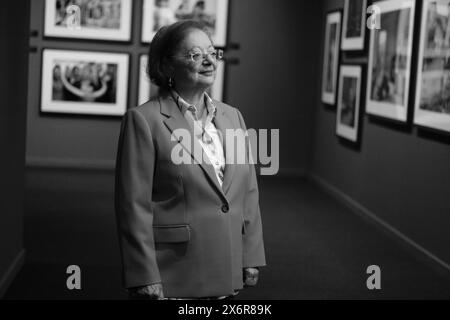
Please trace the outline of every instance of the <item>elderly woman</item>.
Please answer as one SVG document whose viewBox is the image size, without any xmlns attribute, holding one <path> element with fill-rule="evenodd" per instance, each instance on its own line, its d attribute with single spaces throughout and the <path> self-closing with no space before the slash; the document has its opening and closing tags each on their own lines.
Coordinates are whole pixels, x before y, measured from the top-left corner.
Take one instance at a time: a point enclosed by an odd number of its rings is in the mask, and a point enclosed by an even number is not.
<svg viewBox="0 0 450 320">
<path fill-rule="evenodd" d="M 148 72 L 151 80 L 160 87 L 160 94 L 143 105 L 128 110 L 122 123 L 117 156 L 115 201 L 125 287 L 129 290 L 131 297 L 155 299 L 174 298 L 218 298 L 234 296 L 244 286 L 256 285 L 260 266 L 265 266 L 265 260 L 255 167 L 248 160 L 243 164 L 232 161 L 233 146 L 226 146 L 226 132 L 238 129 L 246 130 L 242 115 L 237 109 L 210 98 L 207 93 L 215 79 L 217 62 L 221 57 L 220 52 L 215 49 L 205 27 L 198 22 L 187 20 L 164 27 L 157 32 L 150 46 Z"/>
</svg>

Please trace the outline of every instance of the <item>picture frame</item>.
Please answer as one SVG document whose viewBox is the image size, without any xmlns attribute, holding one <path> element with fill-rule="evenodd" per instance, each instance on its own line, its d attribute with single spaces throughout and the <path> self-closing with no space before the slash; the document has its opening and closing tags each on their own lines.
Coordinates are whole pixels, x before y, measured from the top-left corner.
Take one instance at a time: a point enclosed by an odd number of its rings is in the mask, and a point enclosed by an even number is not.
<svg viewBox="0 0 450 320">
<path fill-rule="evenodd" d="M 326 17 L 325 38 L 322 78 L 322 87 L 321 98 L 323 103 L 331 105 L 335 105 L 336 100 L 336 96 L 338 76 L 339 54 L 341 33 L 342 13 L 341 11 L 333 11 L 328 13 Z"/>
<path fill-rule="evenodd" d="M 142 105 L 143 104 L 149 100 L 151 95 L 151 82 L 149 78 L 147 73 L 148 55 L 146 54 L 141 54 L 139 58 L 139 78 L 138 87 L 139 85 L 138 94 L 138 105 Z"/>
<path fill-rule="evenodd" d="M 142 21 L 141 42 L 146 43 L 150 43 L 156 33 L 162 26 L 171 24 L 177 21 L 188 19 L 203 21 L 211 32 L 214 45 L 218 47 L 225 47 L 227 43 L 227 29 L 229 0 L 204 0 L 200 1 L 196 0 L 143 0 Z"/>
<path fill-rule="evenodd" d="M 44 35 L 46 37 L 89 39 L 109 41 L 131 41 L 132 0 L 83 0 L 81 6 L 76 6 L 69 3 L 67 5 L 60 0 L 45 0 Z"/>
<path fill-rule="evenodd" d="M 367 0 L 345 0 L 344 9 L 343 23 L 342 28 L 342 33 L 341 50 L 354 51 L 364 50 L 365 42 L 366 18 Z"/>
<path fill-rule="evenodd" d="M 420 31 L 420 39 L 417 70 L 414 121 L 416 125 L 443 131 L 450 132 L 450 0 L 424 0 L 422 4 L 422 15 Z"/>
<path fill-rule="evenodd" d="M 409 96 L 412 58 L 414 18 L 415 12 L 415 0 L 389 0 L 374 3 L 381 9 L 380 18 L 380 29 L 372 29 L 370 32 L 370 40 L 367 83 L 366 102 L 366 113 L 372 115 L 401 122 L 407 122 L 409 102 Z"/>
<path fill-rule="evenodd" d="M 209 90 L 209 94 L 211 98 L 222 102 L 224 98 L 224 93 L 225 71 L 225 63 L 223 60 L 219 60 L 217 66 L 216 73 L 216 77 L 215 81 L 213 85 Z"/>
<path fill-rule="evenodd" d="M 43 49 L 42 56 L 41 99 L 41 113 L 57 113 L 122 116 L 126 111 L 127 105 L 129 62 L 129 55 L 120 53 L 49 49 Z"/>
<path fill-rule="evenodd" d="M 341 137 L 354 142 L 358 142 L 358 134 L 360 125 L 359 122 L 360 118 L 362 79 L 362 67 L 357 65 L 340 65 L 339 82 L 336 123 L 336 134 Z"/>
<path fill-rule="evenodd" d="M 141 54 L 139 58 L 139 76 L 138 87 L 138 105 L 142 105 L 155 96 L 159 94 L 160 87 L 153 83 L 152 83 L 148 75 L 147 65 L 148 63 L 148 54 Z"/>
</svg>

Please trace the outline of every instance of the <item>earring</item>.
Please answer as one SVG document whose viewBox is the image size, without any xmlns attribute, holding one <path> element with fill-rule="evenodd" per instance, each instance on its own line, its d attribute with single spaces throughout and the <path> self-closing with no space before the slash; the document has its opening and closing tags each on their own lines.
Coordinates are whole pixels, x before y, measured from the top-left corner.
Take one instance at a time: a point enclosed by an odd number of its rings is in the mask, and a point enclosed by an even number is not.
<svg viewBox="0 0 450 320">
<path fill-rule="evenodd" d="M 173 80 L 170 76 L 168 83 L 168 85 L 170 88 L 173 87 Z"/>
</svg>

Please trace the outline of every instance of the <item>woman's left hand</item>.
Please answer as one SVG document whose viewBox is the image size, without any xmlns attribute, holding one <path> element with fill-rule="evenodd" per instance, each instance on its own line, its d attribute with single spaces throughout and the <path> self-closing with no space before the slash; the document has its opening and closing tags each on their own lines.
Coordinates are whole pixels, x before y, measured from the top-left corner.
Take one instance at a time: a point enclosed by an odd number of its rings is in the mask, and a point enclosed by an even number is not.
<svg viewBox="0 0 450 320">
<path fill-rule="evenodd" d="M 249 267 L 250 268 L 244 268 L 244 285 L 247 286 L 254 286 L 257 284 L 259 276 L 259 271 L 257 268 L 253 268 Z"/>
</svg>

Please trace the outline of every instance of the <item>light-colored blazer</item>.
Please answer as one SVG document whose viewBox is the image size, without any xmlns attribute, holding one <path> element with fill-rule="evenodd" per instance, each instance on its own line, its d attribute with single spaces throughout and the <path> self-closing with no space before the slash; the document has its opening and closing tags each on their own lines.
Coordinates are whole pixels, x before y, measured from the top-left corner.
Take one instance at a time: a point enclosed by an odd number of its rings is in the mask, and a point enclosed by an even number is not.
<svg viewBox="0 0 450 320">
<path fill-rule="evenodd" d="M 162 282 L 165 297 L 208 297 L 228 295 L 243 287 L 243 268 L 265 266 L 265 259 L 257 182 L 254 164 L 226 164 L 223 185 L 219 184 L 212 165 L 204 162 L 175 165 L 171 159 L 172 149 L 179 143 L 188 148 L 186 139 L 171 139 L 172 133 L 176 134 L 180 128 L 190 131 L 193 138 L 192 130 L 171 96 L 155 98 L 140 106 L 128 110 L 122 122 L 116 165 L 115 205 L 123 267 L 124 286 L 128 288 Z M 246 129 L 241 113 L 235 108 L 214 100 L 217 110 L 214 122 L 225 138 L 225 129 Z"/>
</svg>

